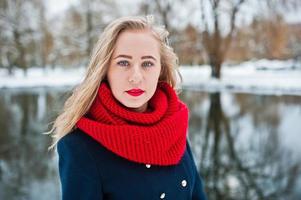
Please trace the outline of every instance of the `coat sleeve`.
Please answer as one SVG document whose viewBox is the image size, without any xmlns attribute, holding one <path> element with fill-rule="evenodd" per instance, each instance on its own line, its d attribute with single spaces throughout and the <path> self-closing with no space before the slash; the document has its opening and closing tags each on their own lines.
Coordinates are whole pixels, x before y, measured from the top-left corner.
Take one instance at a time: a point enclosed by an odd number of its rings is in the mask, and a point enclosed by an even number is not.
<svg viewBox="0 0 301 200">
<path fill-rule="evenodd" d="M 57 147 L 59 158 L 59 172 L 61 184 L 62 200 L 87 200 L 85 199 L 94 200 L 102 200 L 102 189 L 99 172 L 95 164 L 92 156 L 88 152 L 85 145 L 84 141 L 81 141 L 77 138 L 65 136 L 58 143 Z"/>
<path fill-rule="evenodd" d="M 195 176 L 195 182 L 193 187 L 192 200 L 207 200 L 204 190 L 204 186 L 203 185 L 202 180 L 197 170 L 193 155 L 192 154 L 188 140 L 187 141 L 187 150 L 193 161 L 193 165 Z"/>
</svg>

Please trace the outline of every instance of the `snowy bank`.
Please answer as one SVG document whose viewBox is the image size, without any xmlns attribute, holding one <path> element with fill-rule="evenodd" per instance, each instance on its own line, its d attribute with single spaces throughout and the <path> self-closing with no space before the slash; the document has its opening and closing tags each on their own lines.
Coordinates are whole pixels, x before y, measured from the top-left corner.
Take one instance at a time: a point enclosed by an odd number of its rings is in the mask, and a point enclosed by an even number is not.
<svg viewBox="0 0 301 200">
<path fill-rule="evenodd" d="M 210 77 L 210 68 L 208 65 L 196 66 L 181 66 L 180 71 L 183 77 L 183 88 L 205 91 L 223 91 L 240 92 L 283 95 L 301 95 L 301 63 L 297 63 L 291 60 L 285 61 L 257 60 L 259 61 L 250 61 L 235 65 L 224 64 L 221 73 L 223 77 L 219 80 Z M 0 88 L 23 88 L 46 87 L 56 87 L 73 86 L 82 80 L 85 72 L 85 67 L 74 69 L 69 69 L 57 68 L 53 70 L 49 69 L 44 70 L 39 68 L 31 68 L 28 70 L 27 77 L 24 77 L 22 70 L 16 70 L 13 76 L 8 76 L 6 70 L 0 68 Z"/>
<path fill-rule="evenodd" d="M 38 68 L 30 68 L 27 72 L 27 76 L 24 76 L 23 70 L 16 69 L 13 76 L 8 76 L 6 70 L 0 68 L 0 88 L 22 88 L 45 87 L 57 87 L 72 86 L 79 83 L 83 78 L 85 71 L 84 67 L 73 69 L 66 69 L 58 67 L 54 69 L 48 68 L 44 69 Z"/>
<path fill-rule="evenodd" d="M 219 80 L 210 77 L 211 70 L 209 65 L 199 66 L 184 66 L 179 69 L 183 77 L 183 87 L 203 91 L 211 91 L 209 92 L 222 91 L 238 92 L 249 93 L 266 94 L 283 95 L 301 95 L 301 63 L 297 63 L 291 60 L 287 61 L 278 61 L 261 60 L 257 61 L 251 61 L 242 63 L 238 65 L 224 65 L 221 72 L 221 79 Z"/>
</svg>

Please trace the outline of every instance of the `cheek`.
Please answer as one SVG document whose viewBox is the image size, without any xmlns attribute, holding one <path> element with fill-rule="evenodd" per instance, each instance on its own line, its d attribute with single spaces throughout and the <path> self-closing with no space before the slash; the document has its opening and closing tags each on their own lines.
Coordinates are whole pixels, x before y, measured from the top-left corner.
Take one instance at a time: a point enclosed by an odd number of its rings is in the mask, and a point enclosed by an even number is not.
<svg viewBox="0 0 301 200">
<path fill-rule="evenodd" d="M 107 77 L 107 78 L 109 85 L 114 97 L 116 98 L 118 96 L 119 90 L 118 85 L 120 85 L 118 81 L 119 81 L 118 76 L 115 72 L 109 71 L 108 70 Z"/>
<path fill-rule="evenodd" d="M 109 83 L 111 87 L 113 87 L 117 85 L 119 85 L 120 82 L 122 82 L 122 73 L 120 73 L 117 71 L 108 71 L 107 78 Z"/>
<path fill-rule="evenodd" d="M 149 77 L 148 82 L 148 86 L 150 90 L 154 93 L 157 87 L 158 82 L 160 73 L 160 71 L 158 71 L 151 74 L 153 75 Z"/>
</svg>

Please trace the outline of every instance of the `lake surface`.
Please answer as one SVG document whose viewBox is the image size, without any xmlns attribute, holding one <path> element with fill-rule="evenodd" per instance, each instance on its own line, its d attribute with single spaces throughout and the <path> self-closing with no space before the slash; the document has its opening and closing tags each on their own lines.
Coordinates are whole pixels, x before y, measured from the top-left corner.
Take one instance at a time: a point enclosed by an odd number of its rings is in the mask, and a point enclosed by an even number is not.
<svg viewBox="0 0 301 200">
<path fill-rule="evenodd" d="M 208 199 L 266 199 L 275 199 L 296 200 L 301 198 L 301 96 L 270 96 L 250 94 L 215 93 L 187 90 L 183 90 L 179 97 L 187 104 L 190 110 L 189 138 L 198 169 L 205 183 Z M 40 133 L 50 128 L 49 124 L 61 109 L 71 88 L 38 88 L 36 89 L 20 89 L 0 90 L 0 199 L 19 200 L 60 200 L 60 186 L 57 169 L 57 157 L 55 152 L 49 152 L 47 148 L 51 142 L 51 138 Z"/>
</svg>

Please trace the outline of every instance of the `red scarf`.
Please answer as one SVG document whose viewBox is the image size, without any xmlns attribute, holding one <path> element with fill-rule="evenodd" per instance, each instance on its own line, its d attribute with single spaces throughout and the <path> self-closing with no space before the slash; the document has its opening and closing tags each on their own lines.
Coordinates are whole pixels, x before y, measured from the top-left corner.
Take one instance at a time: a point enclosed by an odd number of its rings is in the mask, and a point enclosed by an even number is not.
<svg viewBox="0 0 301 200">
<path fill-rule="evenodd" d="M 131 161 L 141 163 L 165 166 L 178 164 L 181 159 L 186 149 L 186 138 L 188 122 L 188 110 L 185 104 L 179 100 L 173 88 L 164 82 L 159 82 L 155 93 L 149 101 L 148 105 L 149 111 L 142 113 L 131 111 L 119 103 L 114 97 L 107 83 L 103 82 L 98 89 L 98 93 L 87 115 L 80 118 L 76 125 L 80 129 L 100 143 L 105 147 L 116 154 Z"/>
</svg>

